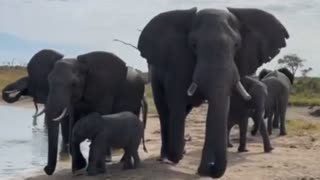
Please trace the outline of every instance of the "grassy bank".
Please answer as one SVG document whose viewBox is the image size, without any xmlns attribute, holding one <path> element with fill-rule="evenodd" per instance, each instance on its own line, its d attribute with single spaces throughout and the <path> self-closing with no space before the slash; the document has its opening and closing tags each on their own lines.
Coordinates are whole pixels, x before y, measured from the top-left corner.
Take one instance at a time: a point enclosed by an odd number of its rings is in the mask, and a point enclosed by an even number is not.
<svg viewBox="0 0 320 180">
<path fill-rule="evenodd" d="M 27 74 L 26 69 L 27 68 L 20 67 L 12 68 L 8 68 L 0 67 L 0 88 L 1 90 L 8 84 L 15 81 L 20 78 L 26 75 Z"/>
</svg>

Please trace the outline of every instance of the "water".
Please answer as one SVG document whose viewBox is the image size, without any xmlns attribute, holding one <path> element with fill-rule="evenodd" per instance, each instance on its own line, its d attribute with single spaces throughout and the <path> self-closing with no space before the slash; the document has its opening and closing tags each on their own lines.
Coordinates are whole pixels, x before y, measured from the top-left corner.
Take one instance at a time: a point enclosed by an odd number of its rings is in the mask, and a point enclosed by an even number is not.
<svg viewBox="0 0 320 180">
<path fill-rule="evenodd" d="M 30 169 L 41 167 L 45 165 L 47 157 L 47 134 L 43 122 L 43 116 L 38 118 L 38 124 L 35 126 L 32 125 L 32 116 L 35 110 L 31 109 L 5 106 L 0 106 L 0 115 L 1 113 L 0 125 L 0 178 L 11 175 L 15 175 L 23 171 Z"/>
</svg>

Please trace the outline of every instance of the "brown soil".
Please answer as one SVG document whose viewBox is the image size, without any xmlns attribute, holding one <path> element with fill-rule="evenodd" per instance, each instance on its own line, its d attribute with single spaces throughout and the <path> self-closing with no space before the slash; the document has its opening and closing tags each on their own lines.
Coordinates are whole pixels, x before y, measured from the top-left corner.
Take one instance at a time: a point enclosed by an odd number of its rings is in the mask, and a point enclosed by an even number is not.
<svg viewBox="0 0 320 180">
<path fill-rule="evenodd" d="M 241 180 L 282 179 L 288 180 L 295 179 L 320 179 L 320 134 L 307 134 L 304 136 L 289 135 L 284 137 L 278 137 L 278 131 L 275 131 L 271 137 L 272 143 L 275 149 L 272 153 L 264 153 L 260 137 L 253 137 L 248 133 L 248 153 L 238 153 L 236 149 L 238 145 L 238 135 L 237 128 L 233 129 L 232 141 L 235 147 L 229 149 L 228 160 L 228 168 L 222 179 Z M 97 179 L 116 179 L 127 180 L 131 179 L 144 180 L 172 180 L 211 179 L 209 178 L 202 178 L 196 175 L 196 170 L 199 163 L 203 142 L 205 122 L 204 121 L 207 107 L 204 105 L 201 107 L 193 110 L 189 116 L 186 125 L 186 134 L 188 138 L 186 149 L 186 155 L 179 164 L 175 165 L 157 162 L 155 158 L 159 155 L 160 143 L 159 122 L 157 116 L 149 114 L 148 124 L 146 132 L 148 153 L 143 152 L 140 147 L 140 155 L 143 161 L 140 168 L 133 170 L 122 171 L 121 166 L 118 162 L 120 155 L 114 157 L 115 164 L 107 166 L 108 174 L 95 177 L 89 177 L 85 175 L 73 176 L 70 169 L 70 161 L 59 162 L 57 170 L 53 176 L 46 176 L 41 168 L 37 173 L 33 173 L 32 177 L 28 176 L 23 177 L 24 179 L 35 180 L 46 180 L 57 179 L 61 180 L 74 179 L 84 180 Z M 303 108 L 289 107 L 287 115 L 287 119 L 298 119 L 312 121 L 319 121 L 320 119 L 309 115 L 308 108 Z"/>
</svg>

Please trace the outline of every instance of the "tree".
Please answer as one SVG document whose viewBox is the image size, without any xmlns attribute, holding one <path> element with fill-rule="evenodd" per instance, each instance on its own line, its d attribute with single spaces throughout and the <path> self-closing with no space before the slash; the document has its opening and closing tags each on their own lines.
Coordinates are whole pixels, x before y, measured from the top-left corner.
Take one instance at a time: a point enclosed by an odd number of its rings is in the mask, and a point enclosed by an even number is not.
<svg viewBox="0 0 320 180">
<path fill-rule="evenodd" d="M 286 67 L 291 71 L 293 75 L 295 75 L 297 70 L 302 67 L 303 67 L 303 63 L 305 60 L 299 57 L 295 54 L 287 54 L 289 55 L 285 55 L 284 57 L 279 59 L 278 62 L 279 65 Z"/>
<path fill-rule="evenodd" d="M 307 77 L 307 75 L 311 70 L 312 72 L 312 68 L 310 66 L 309 68 L 303 69 L 301 71 L 303 77 Z"/>
</svg>

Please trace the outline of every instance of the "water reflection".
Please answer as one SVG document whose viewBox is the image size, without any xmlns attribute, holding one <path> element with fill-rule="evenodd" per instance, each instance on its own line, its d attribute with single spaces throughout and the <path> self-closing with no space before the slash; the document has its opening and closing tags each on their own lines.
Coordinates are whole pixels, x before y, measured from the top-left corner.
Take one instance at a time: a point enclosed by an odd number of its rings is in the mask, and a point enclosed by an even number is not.
<svg viewBox="0 0 320 180">
<path fill-rule="evenodd" d="M 38 124 L 35 126 L 32 125 L 32 119 L 33 109 L 21 108 L 4 106 L 0 106 L 0 113 L 1 115 L 0 124 L 0 177 L 8 175 L 16 174 L 20 171 L 45 165 L 47 157 L 47 133 L 44 127 L 43 116 L 38 118 Z"/>
</svg>

